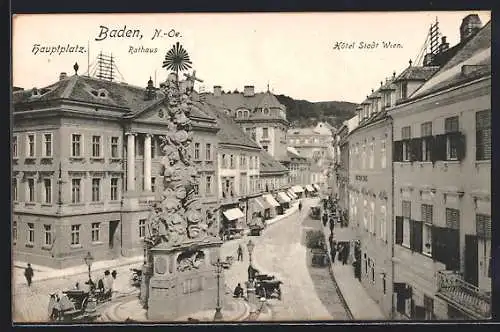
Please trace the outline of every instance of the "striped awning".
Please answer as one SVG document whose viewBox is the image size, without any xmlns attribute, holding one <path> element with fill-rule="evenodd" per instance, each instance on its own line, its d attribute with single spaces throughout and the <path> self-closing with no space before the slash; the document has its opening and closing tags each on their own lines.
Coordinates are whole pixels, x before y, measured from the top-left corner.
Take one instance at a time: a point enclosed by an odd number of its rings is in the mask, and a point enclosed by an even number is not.
<svg viewBox="0 0 500 332">
<path fill-rule="evenodd" d="M 254 199 L 257 203 L 258 206 L 264 210 L 268 209 L 272 207 L 265 199 L 259 198 L 254 198 Z"/>
<path fill-rule="evenodd" d="M 277 207 L 281 205 L 274 199 L 272 195 L 269 194 L 261 196 L 273 207 Z"/>
<path fill-rule="evenodd" d="M 283 192 L 279 192 L 278 194 L 278 198 L 280 198 L 284 201 L 283 202 L 287 203 L 291 201 L 290 197 Z"/>
<path fill-rule="evenodd" d="M 292 199 L 296 199 L 298 198 L 296 194 L 295 196 L 295 192 L 294 194 L 290 189 L 286 191 L 286 194 Z"/>
<path fill-rule="evenodd" d="M 304 191 L 302 187 L 298 185 L 295 186 L 294 185 L 291 189 L 294 191 L 292 192 L 298 193 L 302 193 Z"/>
<path fill-rule="evenodd" d="M 316 184 L 311 185 L 319 191 L 320 190 L 320 186 Z"/>
<path fill-rule="evenodd" d="M 311 185 L 307 185 L 305 186 L 306 190 L 308 190 L 310 192 L 314 192 L 315 190 Z"/>
<path fill-rule="evenodd" d="M 231 208 L 233 209 L 229 209 L 223 212 L 224 216 L 229 220 L 235 220 L 244 217 L 244 215 L 242 211 L 238 208 Z"/>
</svg>

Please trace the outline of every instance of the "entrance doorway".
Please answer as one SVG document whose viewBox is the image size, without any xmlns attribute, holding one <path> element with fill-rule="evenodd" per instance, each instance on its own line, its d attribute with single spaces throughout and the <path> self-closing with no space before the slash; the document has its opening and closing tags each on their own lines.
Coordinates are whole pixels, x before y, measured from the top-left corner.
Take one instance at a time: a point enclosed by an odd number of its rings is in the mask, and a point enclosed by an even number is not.
<svg viewBox="0 0 500 332">
<path fill-rule="evenodd" d="M 113 258 L 115 258 L 119 256 L 121 243 L 120 242 L 120 232 L 119 225 L 120 221 L 118 220 L 114 220 L 109 222 L 109 249 L 112 254 Z"/>
</svg>

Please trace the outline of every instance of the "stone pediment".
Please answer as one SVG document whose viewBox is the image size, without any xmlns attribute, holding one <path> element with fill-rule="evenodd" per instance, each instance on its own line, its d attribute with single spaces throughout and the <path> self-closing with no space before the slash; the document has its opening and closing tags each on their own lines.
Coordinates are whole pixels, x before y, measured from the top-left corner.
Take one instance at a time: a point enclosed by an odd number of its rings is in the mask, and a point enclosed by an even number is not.
<svg viewBox="0 0 500 332">
<path fill-rule="evenodd" d="M 138 122 L 143 122 L 152 123 L 156 124 L 163 123 L 167 124 L 168 120 L 168 110 L 167 106 L 162 103 L 160 103 L 150 107 L 139 114 L 137 116 L 134 120 Z"/>
</svg>

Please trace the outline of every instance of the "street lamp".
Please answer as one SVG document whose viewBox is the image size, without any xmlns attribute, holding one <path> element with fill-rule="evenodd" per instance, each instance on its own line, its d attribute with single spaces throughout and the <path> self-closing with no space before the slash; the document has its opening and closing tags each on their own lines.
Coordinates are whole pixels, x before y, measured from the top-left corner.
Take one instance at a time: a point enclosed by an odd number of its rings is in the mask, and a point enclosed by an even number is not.
<svg viewBox="0 0 500 332">
<path fill-rule="evenodd" d="M 250 239 L 247 244 L 247 248 L 249 253 L 249 265 L 252 266 L 252 255 L 254 248 L 255 245 L 254 244 L 251 239 Z"/>
<path fill-rule="evenodd" d="M 92 261 L 93 263 L 94 259 L 90 252 L 88 252 L 86 256 L 84 258 L 85 263 L 88 267 L 89 285 L 90 285 L 92 281 L 91 276 L 91 271 Z"/>
<path fill-rule="evenodd" d="M 219 321 L 223 319 L 223 316 L 221 311 L 220 294 L 220 278 L 223 271 L 223 266 L 219 258 L 215 264 L 214 264 L 216 268 L 217 282 L 217 300 L 216 309 L 214 317 L 214 321 Z"/>
</svg>

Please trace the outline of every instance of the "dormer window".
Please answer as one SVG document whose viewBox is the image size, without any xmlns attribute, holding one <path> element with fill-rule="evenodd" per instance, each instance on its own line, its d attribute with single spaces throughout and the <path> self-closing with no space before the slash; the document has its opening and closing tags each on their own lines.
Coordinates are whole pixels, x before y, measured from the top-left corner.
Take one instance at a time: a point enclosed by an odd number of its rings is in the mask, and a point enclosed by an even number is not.
<svg viewBox="0 0 500 332">
<path fill-rule="evenodd" d="M 264 115 L 269 115 L 269 110 L 270 109 L 266 108 L 264 110 Z"/>
<path fill-rule="evenodd" d="M 407 98 L 407 82 L 402 82 L 401 85 L 401 97 L 402 99 Z"/>
<path fill-rule="evenodd" d="M 108 94 L 108 92 L 104 89 L 100 89 L 98 90 L 94 89 L 90 91 L 93 96 L 100 98 L 107 98 Z"/>
</svg>

